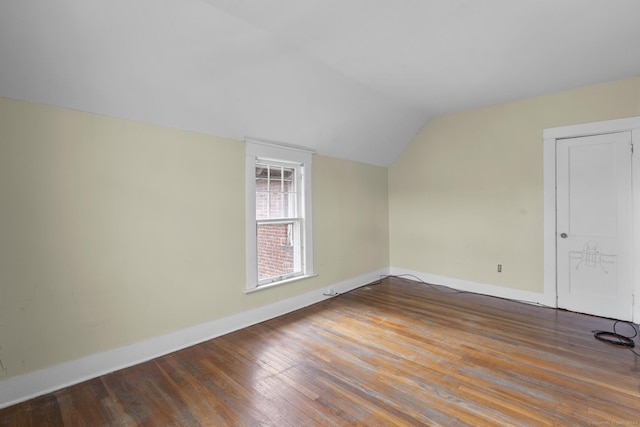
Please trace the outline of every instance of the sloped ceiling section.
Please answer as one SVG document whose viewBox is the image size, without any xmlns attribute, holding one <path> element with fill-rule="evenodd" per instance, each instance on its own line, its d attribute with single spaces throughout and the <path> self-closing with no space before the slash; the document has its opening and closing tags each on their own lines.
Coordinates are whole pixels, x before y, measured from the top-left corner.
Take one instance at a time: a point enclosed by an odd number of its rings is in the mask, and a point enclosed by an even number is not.
<svg viewBox="0 0 640 427">
<path fill-rule="evenodd" d="M 100 0 L 3 0 L 0 4 L 0 95 L 240 139 L 251 136 L 311 147 L 323 154 L 385 166 L 392 162 L 430 116 L 596 83 L 640 75 L 640 1 L 636 0 Z"/>
</svg>

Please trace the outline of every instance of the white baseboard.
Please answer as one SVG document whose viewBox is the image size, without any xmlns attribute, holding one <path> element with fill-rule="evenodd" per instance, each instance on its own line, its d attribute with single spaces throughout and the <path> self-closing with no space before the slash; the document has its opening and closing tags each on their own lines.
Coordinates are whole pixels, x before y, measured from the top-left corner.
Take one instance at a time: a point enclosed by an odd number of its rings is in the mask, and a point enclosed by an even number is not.
<svg viewBox="0 0 640 427">
<path fill-rule="evenodd" d="M 389 275 L 389 269 L 385 268 L 291 298 L 184 329 L 145 340 L 123 347 L 109 350 L 41 370 L 0 381 L 0 408 L 4 408 L 23 401 L 121 369 L 129 367 L 152 359 L 282 315 L 332 297 L 322 295 L 330 286 L 338 293 L 347 292 L 379 279 L 381 275 Z"/>
<path fill-rule="evenodd" d="M 409 275 L 406 279 L 417 281 L 419 279 L 427 283 L 446 286 L 453 289 L 518 301 L 547 306 L 555 306 L 553 301 L 549 301 L 549 298 L 543 293 L 538 293 L 510 288 L 494 285 L 447 277 L 395 267 L 390 267 L 391 275 Z M 415 276 L 414 278 L 409 276 Z"/>
</svg>

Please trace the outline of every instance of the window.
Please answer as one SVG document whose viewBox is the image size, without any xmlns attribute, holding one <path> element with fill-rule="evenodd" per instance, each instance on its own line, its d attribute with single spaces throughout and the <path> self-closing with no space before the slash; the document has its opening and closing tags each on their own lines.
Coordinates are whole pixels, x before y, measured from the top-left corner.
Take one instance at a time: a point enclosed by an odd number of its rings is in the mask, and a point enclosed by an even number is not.
<svg viewBox="0 0 640 427">
<path fill-rule="evenodd" d="M 310 176 L 312 152 L 300 148 L 253 140 L 247 140 L 246 186 L 247 190 L 247 292 L 313 275 L 311 228 L 311 189 Z"/>
<path fill-rule="evenodd" d="M 257 244 L 257 259 L 258 285 L 286 279 L 302 274 L 302 263 L 300 258 L 302 240 L 300 236 L 300 228 L 302 220 L 300 214 L 302 210 L 299 204 L 302 194 L 298 194 L 301 166 L 265 160 L 257 158 L 255 166 L 255 181 Z"/>
</svg>

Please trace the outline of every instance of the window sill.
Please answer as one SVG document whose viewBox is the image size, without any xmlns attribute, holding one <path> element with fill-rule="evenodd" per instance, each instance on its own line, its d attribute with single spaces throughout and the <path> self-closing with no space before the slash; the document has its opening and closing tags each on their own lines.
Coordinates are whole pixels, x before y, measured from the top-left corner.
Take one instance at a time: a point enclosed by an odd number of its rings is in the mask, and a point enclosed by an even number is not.
<svg viewBox="0 0 640 427">
<path fill-rule="evenodd" d="M 315 277 L 319 274 L 309 274 L 307 275 L 299 276 L 280 281 L 275 282 L 267 284 L 256 286 L 255 288 L 247 289 L 243 293 L 247 294 L 263 290 L 290 283 Z"/>
</svg>

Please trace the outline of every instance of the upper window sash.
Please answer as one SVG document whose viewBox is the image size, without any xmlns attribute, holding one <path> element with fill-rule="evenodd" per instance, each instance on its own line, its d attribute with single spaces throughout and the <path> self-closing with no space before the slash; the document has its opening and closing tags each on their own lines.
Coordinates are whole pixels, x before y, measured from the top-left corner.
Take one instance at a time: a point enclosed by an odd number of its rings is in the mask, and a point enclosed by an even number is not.
<svg viewBox="0 0 640 427">
<path fill-rule="evenodd" d="M 256 211 L 257 219 L 295 218 L 301 215 L 301 206 L 304 202 L 301 190 L 302 185 L 303 165 L 296 163 L 286 163 L 269 161 L 257 158 L 255 167 L 256 203 Z"/>
</svg>

